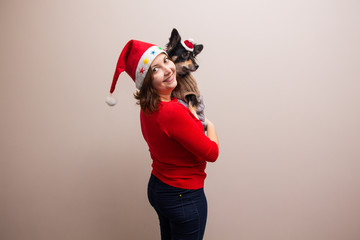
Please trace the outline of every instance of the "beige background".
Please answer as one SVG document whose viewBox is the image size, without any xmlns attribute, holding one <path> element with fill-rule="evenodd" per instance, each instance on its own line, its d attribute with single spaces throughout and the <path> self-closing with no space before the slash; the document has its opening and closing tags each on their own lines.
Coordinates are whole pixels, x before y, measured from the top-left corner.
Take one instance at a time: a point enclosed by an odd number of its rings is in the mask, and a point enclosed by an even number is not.
<svg viewBox="0 0 360 240">
<path fill-rule="evenodd" d="M 198 58 L 200 68 L 195 75 L 205 99 L 207 117 L 216 124 L 221 144 L 221 151 L 218 161 L 207 167 L 206 191 L 209 204 L 209 215 L 205 239 L 210 240 L 355 240 L 360 239 L 360 93 L 360 2 L 356 0 L 240 1 L 158 1 L 42 0 L 24 1 L 2 0 L 0 4 L 0 24 L 1 36 L 0 53 L 1 85 L 0 240 L 76 240 L 159 239 L 158 217 L 147 202 L 146 190 L 151 164 L 146 144 L 141 135 L 139 121 L 139 109 L 132 96 L 135 90 L 134 84 L 126 74 L 121 75 L 115 93 L 119 103 L 115 108 L 108 107 L 104 101 L 108 93 L 118 56 L 122 48 L 129 39 L 138 39 L 164 46 L 175 26 L 184 38 L 191 37 L 205 46 Z"/>
</svg>

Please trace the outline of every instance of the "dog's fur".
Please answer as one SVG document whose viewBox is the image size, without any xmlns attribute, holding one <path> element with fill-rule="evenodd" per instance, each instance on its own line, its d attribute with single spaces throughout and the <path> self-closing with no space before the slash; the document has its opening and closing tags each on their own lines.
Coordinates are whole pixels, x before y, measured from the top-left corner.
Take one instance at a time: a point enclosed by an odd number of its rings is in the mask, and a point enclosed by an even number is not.
<svg viewBox="0 0 360 240">
<path fill-rule="evenodd" d="M 174 28 L 169 39 L 169 42 L 166 46 L 166 50 L 170 58 L 174 61 L 176 68 L 178 85 L 173 92 L 173 96 L 184 101 L 184 102 L 188 103 L 190 110 L 194 110 L 196 113 L 196 108 L 199 103 L 200 92 L 197 86 L 197 84 L 192 74 L 191 73 L 197 70 L 199 66 L 196 62 L 195 58 L 203 49 L 203 44 L 194 44 L 194 48 L 193 52 L 187 50 L 182 46 L 181 42 L 181 38 L 177 30 Z"/>
</svg>

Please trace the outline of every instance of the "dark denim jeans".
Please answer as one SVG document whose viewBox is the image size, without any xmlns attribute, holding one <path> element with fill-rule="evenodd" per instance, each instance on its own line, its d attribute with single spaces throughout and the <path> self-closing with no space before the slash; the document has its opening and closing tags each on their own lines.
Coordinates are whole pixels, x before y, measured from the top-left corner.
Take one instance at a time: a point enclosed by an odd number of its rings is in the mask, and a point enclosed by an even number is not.
<svg viewBox="0 0 360 240">
<path fill-rule="evenodd" d="M 157 213 L 160 221 L 161 237 L 162 240 L 199 240 L 203 239 L 207 216 L 207 202 L 203 188 L 195 190 L 190 190 L 173 187 L 166 184 L 161 181 L 153 175 L 151 175 L 148 186 L 148 195 L 149 201 Z"/>
</svg>

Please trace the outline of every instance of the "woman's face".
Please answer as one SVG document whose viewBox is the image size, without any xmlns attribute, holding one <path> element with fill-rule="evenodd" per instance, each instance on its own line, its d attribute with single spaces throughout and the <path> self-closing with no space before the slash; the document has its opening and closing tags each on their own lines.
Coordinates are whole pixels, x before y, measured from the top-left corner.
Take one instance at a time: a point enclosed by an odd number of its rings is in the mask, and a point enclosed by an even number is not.
<svg viewBox="0 0 360 240">
<path fill-rule="evenodd" d="M 162 53 L 157 56 L 153 61 L 151 65 L 152 73 L 152 79 L 153 77 L 152 85 L 159 95 L 159 96 L 171 94 L 172 90 L 177 86 L 175 64 L 170 60 L 166 54 Z"/>
</svg>

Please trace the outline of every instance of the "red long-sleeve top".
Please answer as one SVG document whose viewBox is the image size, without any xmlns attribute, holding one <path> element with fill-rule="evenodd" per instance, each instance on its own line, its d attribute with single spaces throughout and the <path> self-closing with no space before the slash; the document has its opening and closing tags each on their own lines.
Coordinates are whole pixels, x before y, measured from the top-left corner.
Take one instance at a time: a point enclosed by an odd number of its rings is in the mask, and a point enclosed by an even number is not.
<svg viewBox="0 0 360 240">
<path fill-rule="evenodd" d="M 152 166 L 152 174 L 165 183 L 172 186 L 185 189 L 198 189 L 204 186 L 206 162 L 213 162 L 217 159 L 219 152 L 217 144 L 209 139 L 204 133 L 204 129 L 200 121 L 185 107 L 181 104 L 177 102 L 177 99 L 173 99 L 169 102 L 161 102 L 159 105 L 159 110 L 148 115 L 141 111 L 140 115 L 141 127 L 143 136 L 149 147 L 150 154 L 153 161 Z"/>
</svg>

